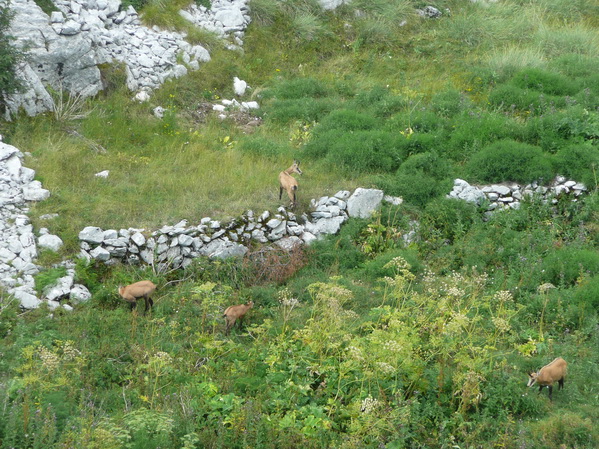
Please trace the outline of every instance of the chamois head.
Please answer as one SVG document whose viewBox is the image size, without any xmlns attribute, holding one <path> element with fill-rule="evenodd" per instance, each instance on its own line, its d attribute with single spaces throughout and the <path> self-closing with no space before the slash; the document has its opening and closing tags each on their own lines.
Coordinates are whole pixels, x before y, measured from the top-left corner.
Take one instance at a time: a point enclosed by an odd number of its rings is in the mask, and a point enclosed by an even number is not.
<svg viewBox="0 0 599 449">
<path fill-rule="evenodd" d="M 538 372 L 532 372 L 530 373 L 529 374 L 529 380 L 527 386 L 527 387 L 531 387 L 536 383 L 538 376 Z"/>
<path fill-rule="evenodd" d="M 302 175 L 303 173 L 299 167 L 300 163 L 298 160 L 294 160 L 293 165 L 287 170 L 289 174 L 294 173 L 298 173 L 296 174 Z"/>
</svg>

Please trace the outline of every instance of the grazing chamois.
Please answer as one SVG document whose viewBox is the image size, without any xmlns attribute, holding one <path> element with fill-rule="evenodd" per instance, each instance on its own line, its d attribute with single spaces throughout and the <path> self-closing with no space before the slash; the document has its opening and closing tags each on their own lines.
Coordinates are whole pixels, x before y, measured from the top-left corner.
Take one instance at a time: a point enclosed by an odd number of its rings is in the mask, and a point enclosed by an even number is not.
<svg viewBox="0 0 599 449">
<path fill-rule="evenodd" d="M 302 172 L 299 167 L 299 161 L 294 160 L 293 164 L 287 169 L 283 171 L 279 174 L 280 189 L 279 200 L 282 198 L 282 194 L 284 189 L 286 191 L 291 202 L 290 206 L 294 209 L 296 202 L 296 192 L 298 188 L 298 183 L 296 179 L 292 176 L 292 173 L 296 173 L 302 176 Z"/>
<path fill-rule="evenodd" d="M 228 335 L 230 330 L 235 324 L 237 320 L 239 320 L 240 326 L 244 317 L 248 310 L 252 308 L 255 302 L 251 301 L 247 303 L 239 305 L 231 306 L 226 309 L 223 315 L 226 321 L 226 327 L 225 334 Z"/>
<path fill-rule="evenodd" d="M 153 305 L 153 301 L 150 296 L 155 292 L 156 285 L 150 281 L 144 280 L 131 284 L 127 286 L 118 288 L 119 295 L 130 304 L 131 311 L 135 308 L 137 299 L 144 297 L 145 305 L 144 315 Z"/>
<path fill-rule="evenodd" d="M 567 362 L 559 356 L 553 361 L 536 372 L 530 373 L 529 376 L 528 387 L 532 387 L 536 382 L 539 386 L 539 394 L 544 386 L 548 386 L 549 390 L 549 399 L 552 400 L 552 394 L 553 384 L 557 381 L 559 385 L 558 390 L 563 389 L 567 368 Z"/>
</svg>

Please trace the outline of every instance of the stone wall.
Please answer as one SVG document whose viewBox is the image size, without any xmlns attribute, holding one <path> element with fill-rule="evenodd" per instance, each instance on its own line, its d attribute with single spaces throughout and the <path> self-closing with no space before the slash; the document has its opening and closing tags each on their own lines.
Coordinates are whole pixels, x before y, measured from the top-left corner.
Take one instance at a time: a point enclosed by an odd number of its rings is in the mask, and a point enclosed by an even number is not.
<svg viewBox="0 0 599 449">
<path fill-rule="evenodd" d="M 267 244 L 275 244 L 285 249 L 290 249 L 297 245 L 308 244 L 314 240 L 328 234 L 335 234 L 349 217 L 367 218 L 378 208 L 383 200 L 399 203 L 401 199 L 385 196 L 381 190 L 360 188 L 351 193 L 347 191 L 340 191 L 330 197 L 326 196 L 312 202 L 313 212 L 298 217 L 291 211 L 281 206 L 274 215 L 267 211 L 257 214 L 250 210 L 227 223 L 222 223 L 209 217 L 202 218 L 198 224 L 190 225 L 185 221 L 153 231 L 135 228 L 102 230 L 101 228 L 90 226 L 80 231 L 81 251 L 80 256 L 90 260 L 97 260 L 110 264 L 121 263 L 154 265 L 158 270 L 187 267 L 193 259 L 202 256 L 217 258 L 224 258 L 245 255 L 252 245 Z"/>
</svg>

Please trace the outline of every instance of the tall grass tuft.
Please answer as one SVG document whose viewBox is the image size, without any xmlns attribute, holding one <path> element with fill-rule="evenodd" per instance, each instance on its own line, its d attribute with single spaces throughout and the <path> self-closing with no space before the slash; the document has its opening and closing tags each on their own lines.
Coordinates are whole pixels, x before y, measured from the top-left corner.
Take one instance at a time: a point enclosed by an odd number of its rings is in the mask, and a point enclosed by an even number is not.
<svg viewBox="0 0 599 449">
<path fill-rule="evenodd" d="M 546 62 L 543 52 L 539 48 L 523 47 L 519 45 L 510 45 L 503 48 L 494 50 L 486 57 L 486 62 L 491 71 L 498 75 L 498 80 L 504 80 L 510 77 L 516 72 L 524 68 L 537 67 L 541 68 L 545 66 Z"/>
<path fill-rule="evenodd" d="M 583 25 L 575 25 L 568 27 L 557 28 L 546 26 L 542 26 L 534 36 L 534 40 L 548 58 L 556 58 L 568 54 L 577 54 L 595 57 L 599 52 L 599 36 L 596 31 Z"/>
</svg>

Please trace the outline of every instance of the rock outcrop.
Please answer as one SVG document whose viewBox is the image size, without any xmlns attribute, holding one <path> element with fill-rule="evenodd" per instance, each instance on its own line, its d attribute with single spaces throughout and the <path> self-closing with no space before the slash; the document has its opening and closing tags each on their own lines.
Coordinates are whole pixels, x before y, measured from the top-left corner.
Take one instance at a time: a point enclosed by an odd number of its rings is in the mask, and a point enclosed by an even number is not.
<svg viewBox="0 0 599 449">
<path fill-rule="evenodd" d="M 54 109 L 54 102 L 46 87 L 60 93 L 64 92 L 83 97 L 93 96 L 104 87 L 98 65 L 106 63 L 120 63 L 125 64 L 128 88 L 136 93 L 136 98 L 141 101 L 149 99 L 150 93 L 168 79 L 184 76 L 190 70 L 198 70 L 201 64 L 210 60 L 209 52 L 200 45 L 193 45 L 187 42 L 184 34 L 143 26 L 137 13 L 133 7 L 123 8 L 119 0 L 54 0 L 58 9 L 49 16 L 32 0 L 11 0 L 9 6 L 15 14 L 11 26 L 11 34 L 17 38 L 17 45 L 26 50 L 28 60 L 19 67 L 18 72 L 25 85 L 25 91 L 8 97 L 7 119 L 21 109 L 31 116 Z M 235 42 L 235 48 L 242 44 L 243 31 L 250 21 L 247 0 L 215 0 L 210 9 L 193 6 L 180 14 L 186 19 Z"/>
</svg>

